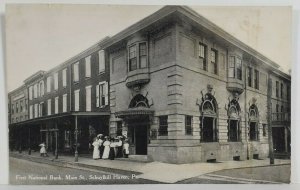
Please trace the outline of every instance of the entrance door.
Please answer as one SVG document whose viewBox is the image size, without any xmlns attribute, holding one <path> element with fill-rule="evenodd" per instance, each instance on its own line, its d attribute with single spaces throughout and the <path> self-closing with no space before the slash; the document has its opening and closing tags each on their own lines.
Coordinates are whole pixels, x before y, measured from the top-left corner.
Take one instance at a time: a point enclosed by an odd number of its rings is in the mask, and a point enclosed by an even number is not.
<svg viewBox="0 0 300 190">
<path fill-rule="evenodd" d="M 214 118 L 212 117 L 204 117 L 203 120 L 203 127 L 202 125 L 203 129 L 202 129 L 203 131 L 203 142 L 213 142 L 214 140 Z"/>
<path fill-rule="evenodd" d="M 148 137 L 148 129 L 147 125 L 143 124 L 145 125 L 136 125 L 135 128 L 135 138 L 136 154 L 139 155 L 147 155 L 147 151 Z"/>
<path fill-rule="evenodd" d="M 284 152 L 285 150 L 285 140 L 284 133 L 285 135 L 284 127 L 273 127 L 272 129 L 273 143 L 273 147 L 275 152 Z"/>
</svg>

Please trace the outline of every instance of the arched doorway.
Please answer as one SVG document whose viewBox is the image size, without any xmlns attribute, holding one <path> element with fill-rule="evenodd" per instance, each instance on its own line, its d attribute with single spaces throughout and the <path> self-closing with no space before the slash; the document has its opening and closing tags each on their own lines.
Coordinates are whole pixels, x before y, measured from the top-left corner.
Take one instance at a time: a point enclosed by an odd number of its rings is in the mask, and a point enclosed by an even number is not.
<svg viewBox="0 0 300 190">
<path fill-rule="evenodd" d="M 217 103 L 213 95 L 209 93 L 208 93 L 204 96 L 203 101 L 200 107 L 201 116 L 200 119 L 201 122 L 200 123 L 201 142 L 217 142 L 218 140 L 218 132 L 217 121 L 218 117 L 217 110 Z"/>
<path fill-rule="evenodd" d="M 241 112 L 240 106 L 237 100 L 234 99 L 230 101 L 228 108 L 228 141 L 231 142 L 236 142 L 241 140 L 240 120 L 240 110 Z"/>
<path fill-rule="evenodd" d="M 250 141 L 258 141 L 259 139 L 258 120 L 258 110 L 256 105 L 254 104 L 252 104 L 249 109 L 249 137 Z"/>
<path fill-rule="evenodd" d="M 128 127 L 128 137 L 130 141 L 131 145 L 135 146 L 134 147 L 133 153 L 137 155 L 147 155 L 147 151 L 149 139 L 150 118 L 149 118 L 152 113 L 153 115 L 153 111 L 149 109 L 149 105 L 148 100 L 144 95 L 138 94 L 132 98 L 131 102 L 130 102 L 128 110 L 122 113 L 124 115 L 122 116 L 126 123 Z"/>
</svg>

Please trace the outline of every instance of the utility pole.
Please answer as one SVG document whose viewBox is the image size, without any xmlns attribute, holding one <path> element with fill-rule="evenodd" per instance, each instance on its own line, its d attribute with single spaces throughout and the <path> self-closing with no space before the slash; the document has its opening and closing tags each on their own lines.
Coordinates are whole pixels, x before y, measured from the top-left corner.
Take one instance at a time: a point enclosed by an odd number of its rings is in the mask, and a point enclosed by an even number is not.
<svg viewBox="0 0 300 190">
<path fill-rule="evenodd" d="M 268 119 L 268 136 L 269 150 L 270 164 L 273 165 L 275 161 L 274 158 L 273 146 L 272 131 L 272 105 L 271 101 L 272 95 L 272 80 L 270 76 L 270 73 L 268 73 L 268 82 L 267 99 Z"/>
</svg>

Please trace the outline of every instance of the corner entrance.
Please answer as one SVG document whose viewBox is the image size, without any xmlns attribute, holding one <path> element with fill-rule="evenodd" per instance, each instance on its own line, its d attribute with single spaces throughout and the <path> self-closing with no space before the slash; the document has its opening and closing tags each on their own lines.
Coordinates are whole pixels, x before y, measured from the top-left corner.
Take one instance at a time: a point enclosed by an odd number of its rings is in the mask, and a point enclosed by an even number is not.
<svg viewBox="0 0 300 190">
<path fill-rule="evenodd" d="M 128 125 L 129 129 L 131 133 L 130 136 L 131 136 L 131 140 L 134 144 L 135 148 L 135 154 L 138 155 L 147 155 L 148 140 L 149 136 L 148 134 L 149 128 L 149 119 L 147 118 L 143 118 L 145 119 L 133 119 L 129 120 Z"/>
</svg>

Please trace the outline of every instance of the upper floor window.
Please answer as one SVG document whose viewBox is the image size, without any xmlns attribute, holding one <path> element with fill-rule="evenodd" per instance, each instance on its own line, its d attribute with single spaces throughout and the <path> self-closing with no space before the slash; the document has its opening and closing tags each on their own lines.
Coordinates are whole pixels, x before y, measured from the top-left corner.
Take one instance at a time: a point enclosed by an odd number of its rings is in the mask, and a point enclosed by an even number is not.
<svg viewBox="0 0 300 190">
<path fill-rule="evenodd" d="M 58 90 L 58 73 L 56 73 L 58 72 L 54 73 L 54 90 Z"/>
<path fill-rule="evenodd" d="M 58 104 L 59 98 L 57 97 L 55 97 L 55 102 L 54 106 L 55 110 L 54 108 L 55 111 L 55 114 L 58 114 Z"/>
<path fill-rule="evenodd" d="M 100 50 L 102 51 L 99 51 L 99 73 L 101 73 L 105 72 L 105 54 L 104 50 Z"/>
<path fill-rule="evenodd" d="M 132 71 L 137 69 L 137 60 L 136 49 L 136 45 L 132 45 L 134 46 L 129 47 L 129 71 Z"/>
<path fill-rule="evenodd" d="M 66 87 L 67 83 L 67 68 L 65 68 L 64 70 L 63 68 L 62 75 L 62 81 L 63 87 Z"/>
<path fill-rule="evenodd" d="M 203 62 L 202 69 L 206 71 L 207 69 L 207 65 L 206 60 L 207 62 L 206 58 L 207 50 L 207 46 L 205 44 L 199 43 L 199 52 L 198 54 L 199 58 L 203 59 Z"/>
<path fill-rule="evenodd" d="M 32 119 L 33 117 L 33 105 L 30 105 L 29 108 L 29 118 Z"/>
<path fill-rule="evenodd" d="M 50 92 L 51 90 L 51 76 L 47 77 L 47 92 Z"/>
<path fill-rule="evenodd" d="M 42 101 L 39 105 L 39 117 L 42 117 L 44 113 L 43 114 L 44 104 Z"/>
<path fill-rule="evenodd" d="M 218 63 L 216 62 L 218 61 L 217 57 L 218 59 L 217 55 L 218 55 L 216 50 L 212 49 L 211 52 L 211 72 L 214 74 L 218 74 Z"/>
<path fill-rule="evenodd" d="M 91 77 L 91 56 L 89 56 L 85 58 L 85 77 Z"/>
<path fill-rule="evenodd" d="M 66 112 L 67 110 L 67 94 L 64 94 L 63 97 L 63 112 Z"/>
<path fill-rule="evenodd" d="M 140 68 L 146 68 L 147 66 L 147 58 L 148 60 L 147 51 L 147 43 L 145 42 L 141 42 L 130 46 L 128 50 L 128 71 L 133 71 Z"/>
<path fill-rule="evenodd" d="M 17 101 L 16 106 L 16 112 L 17 114 L 19 110 L 18 107 L 19 109 L 18 103 Z"/>
<path fill-rule="evenodd" d="M 34 96 L 34 98 L 37 98 L 38 96 L 38 84 L 34 84 L 33 92 Z"/>
<path fill-rule="evenodd" d="M 38 104 L 35 104 L 34 107 L 34 118 L 37 118 L 38 116 Z"/>
<path fill-rule="evenodd" d="M 280 82 L 276 81 L 276 97 L 279 97 L 279 83 Z"/>
<path fill-rule="evenodd" d="M 228 77 L 232 78 L 236 78 L 240 80 L 242 80 L 242 63 L 241 58 L 240 58 L 236 56 L 231 56 L 230 55 L 229 60 Z"/>
<path fill-rule="evenodd" d="M 44 94 L 44 81 L 40 81 L 39 86 L 40 90 L 39 93 L 40 91 L 40 96 L 43 96 Z"/>
<path fill-rule="evenodd" d="M 75 98 L 74 105 L 74 111 L 79 111 L 80 105 L 80 100 L 79 96 L 80 90 L 78 89 L 79 90 L 75 90 L 74 93 L 74 100 Z"/>
<path fill-rule="evenodd" d="M 86 100 L 86 111 L 91 111 L 91 87 L 93 86 L 87 86 L 86 89 L 86 96 L 85 94 Z"/>
<path fill-rule="evenodd" d="M 281 93 L 280 91 L 281 97 L 282 99 L 283 97 L 283 87 L 284 89 L 283 83 L 281 83 L 281 88 L 280 89 Z"/>
<path fill-rule="evenodd" d="M 20 104 L 20 112 L 23 112 L 23 101 L 21 99 Z"/>
<path fill-rule="evenodd" d="M 51 115 L 51 99 L 48 99 L 47 102 L 47 115 Z"/>
<path fill-rule="evenodd" d="M 33 86 L 30 86 L 29 89 L 29 100 L 32 100 L 33 96 Z"/>
<path fill-rule="evenodd" d="M 108 82 L 100 82 L 99 85 L 96 86 L 96 107 L 104 107 L 102 106 L 108 105 Z"/>
<path fill-rule="evenodd" d="M 11 111 L 13 115 L 14 113 L 14 105 L 12 103 L 12 108 Z"/>
<path fill-rule="evenodd" d="M 146 42 L 142 42 L 144 43 L 140 43 L 139 46 L 139 67 L 142 68 L 146 68 L 147 66 L 147 49 Z"/>
<path fill-rule="evenodd" d="M 237 79 L 242 80 L 242 60 L 238 57 L 236 57 L 236 67 Z"/>
<path fill-rule="evenodd" d="M 290 96 L 290 88 L 291 87 L 287 86 L 287 98 L 286 96 L 287 100 L 289 100 Z"/>
<path fill-rule="evenodd" d="M 248 85 L 250 87 L 252 87 L 252 68 L 250 67 L 248 67 L 247 71 Z"/>
<path fill-rule="evenodd" d="M 255 89 L 259 89 L 259 72 L 260 71 L 256 70 L 254 72 L 254 87 Z"/>
<path fill-rule="evenodd" d="M 79 80 L 79 62 L 75 63 L 73 65 L 73 80 L 74 82 L 78 82 Z"/>
<path fill-rule="evenodd" d="M 159 116 L 159 124 L 158 135 L 161 136 L 168 136 L 168 116 Z"/>
</svg>

